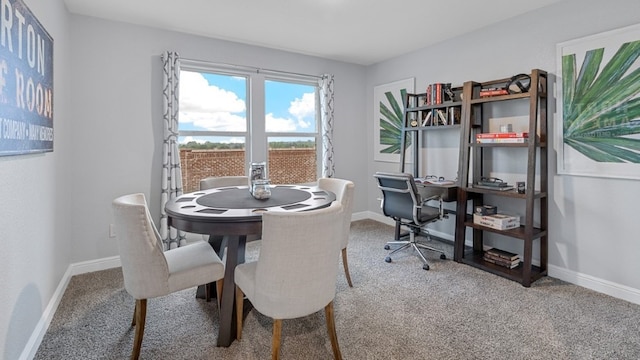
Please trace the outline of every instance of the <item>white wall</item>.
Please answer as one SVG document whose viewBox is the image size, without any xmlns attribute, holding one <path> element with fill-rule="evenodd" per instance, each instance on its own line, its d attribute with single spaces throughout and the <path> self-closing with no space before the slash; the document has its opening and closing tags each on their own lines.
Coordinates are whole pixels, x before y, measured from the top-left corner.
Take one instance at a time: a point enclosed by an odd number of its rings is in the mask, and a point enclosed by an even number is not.
<svg viewBox="0 0 640 360">
<path fill-rule="evenodd" d="M 417 91 L 422 92 L 429 82 L 450 82 L 459 85 L 468 80 L 482 81 L 504 78 L 536 68 L 547 70 L 552 81 L 556 72 L 556 43 L 635 24 L 640 22 L 640 3 L 636 0 L 617 0 L 604 2 L 596 0 L 574 0 L 560 3 L 474 32 L 367 68 L 367 117 L 372 118 L 373 86 L 415 76 Z M 556 175 L 556 149 L 549 150 L 549 257 L 550 275 L 611 293 L 620 291 L 619 296 L 624 297 L 631 292 L 637 302 L 640 295 L 640 265 L 636 258 L 640 251 L 640 237 L 633 221 L 640 198 L 639 181 Z M 373 161 L 372 155 L 369 155 L 370 174 L 398 166 Z M 553 122 L 555 110 L 555 98 L 551 98 L 549 106 L 550 138 L 554 136 Z M 442 143 L 460 143 L 456 133 L 443 135 Z M 379 206 L 373 195 L 369 198 L 369 209 L 379 212 Z M 373 179 L 369 179 L 369 191 L 373 194 L 377 191 Z M 432 164 L 435 173 L 443 171 L 439 164 Z M 436 146 L 435 153 L 447 151 L 446 147 Z M 453 231 L 453 220 L 449 220 L 451 226 L 438 228 Z M 369 154 L 374 151 L 371 139 L 368 144 Z"/>
<path fill-rule="evenodd" d="M 70 49 L 68 38 L 67 14 L 61 0 L 49 1 L 26 0 L 27 6 L 54 39 L 54 151 L 50 153 L 4 157 L 0 158 L 0 221 L 2 245 L 0 252 L 0 338 L 0 359 L 18 359 L 70 262 L 69 250 L 71 243 L 69 223 L 72 198 L 69 185 L 69 171 L 71 167 L 71 121 L 69 107 L 69 91 L 67 79 L 69 75 L 68 56 Z"/>
</svg>

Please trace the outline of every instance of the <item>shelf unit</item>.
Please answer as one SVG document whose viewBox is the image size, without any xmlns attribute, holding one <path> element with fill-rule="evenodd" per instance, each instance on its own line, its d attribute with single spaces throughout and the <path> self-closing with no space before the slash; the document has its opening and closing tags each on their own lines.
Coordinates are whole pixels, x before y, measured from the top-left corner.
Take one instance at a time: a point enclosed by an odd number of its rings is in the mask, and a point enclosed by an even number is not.
<svg viewBox="0 0 640 360">
<path fill-rule="evenodd" d="M 416 144 L 413 147 L 412 159 L 413 163 L 412 175 L 419 176 L 419 153 L 421 146 L 419 146 L 418 135 L 423 131 L 431 131 L 451 129 L 459 129 L 462 117 L 462 106 L 463 104 L 461 99 L 462 87 L 452 87 L 453 99 L 449 101 L 444 101 L 440 103 L 426 105 L 428 93 L 407 94 L 404 105 L 404 121 L 402 126 L 401 143 L 401 147 L 400 172 L 405 172 L 406 150 L 407 141 L 411 140 L 411 144 Z"/>
<path fill-rule="evenodd" d="M 547 227 L 548 223 L 547 163 L 548 158 L 547 119 L 547 72 L 534 68 L 530 74 L 530 87 L 528 92 L 486 97 L 480 97 L 480 90 L 492 87 L 506 87 L 512 78 L 500 79 L 481 83 L 469 81 L 463 85 L 462 117 L 459 166 L 459 180 L 457 214 L 467 214 L 456 218 L 454 260 L 461 262 L 518 282 L 527 287 L 547 273 L 548 233 Z M 476 143 L 476 134 L 489 131 L 489 120 L 482 111 L 488 106 L 500 106 L 519 101 L 528 103 L 528 125 L 529 138 L 527 143 Z M 498 148 L 525 148 L 527 153 L 526 164 L 526 187 L 524 195 L 515 190 L 505 191 L 498 191 L 475 188 L 471 185 L 481 178 L 490 176 L 491 167 L 488 158 Z M 497 230 L 474 223 L 468 207 L 468 200 L 472 200 L 473 206 L 482 205 L 487 197 L 493 199 L 497 198 L 520 202 L 524 213 L 524 221 L 519 228 L 508 230 Z M 517 268 L 511 269 L 493 264 L 484 260 L 484 235 L 488 233 L 503 235 L 509 239 L 521 241 L 521 263 Z M 472 228 L 473 244 L 471 251 L 465 251 L 465 236 L 467 228 Z M 539 266 L 533 265 L 534 241 L 539 241 Z M 539 226 L 533 226 L 536 215 L 539 222 Z M 536 174 L 539 180 L 536 184 Z"/>
</svg>

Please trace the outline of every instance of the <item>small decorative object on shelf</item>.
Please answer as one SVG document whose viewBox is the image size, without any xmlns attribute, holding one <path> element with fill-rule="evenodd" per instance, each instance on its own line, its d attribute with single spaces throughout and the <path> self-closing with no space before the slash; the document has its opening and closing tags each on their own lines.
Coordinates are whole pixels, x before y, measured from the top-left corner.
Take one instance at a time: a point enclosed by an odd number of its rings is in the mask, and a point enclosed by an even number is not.
<svg viewBox="0 0 640 360">
<path fill-rule="evenodd" d="M 489 215 L 496 214 L 497 212 L 497 206 L 491 205 L 478 205 L 480 206 L 476 206 L 475 211 L 476 214 L 483 215 Z"/>
</svg>

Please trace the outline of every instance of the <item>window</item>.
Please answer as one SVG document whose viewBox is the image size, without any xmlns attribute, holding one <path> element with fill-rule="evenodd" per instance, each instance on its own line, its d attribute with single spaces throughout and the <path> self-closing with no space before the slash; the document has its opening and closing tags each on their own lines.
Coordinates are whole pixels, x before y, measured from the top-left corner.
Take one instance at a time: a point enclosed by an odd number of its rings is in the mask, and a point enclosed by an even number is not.
<svg viewBox="0 0 640 360">
<path fill-rule="evenodd" d="M 210 176 L 246 175 L 251 162 L 267 162 L 268 176 L 274 184 L 315 182 L 320 172 L 320 147 L 318 86 L 315 81 L 295 79 L 257 72 L 243 72 L 207 67 L 183 59 L 180 73 L 179 106 L 179 139 L 184 193 L 197 190 L 200 179 Z"/>
</svg>

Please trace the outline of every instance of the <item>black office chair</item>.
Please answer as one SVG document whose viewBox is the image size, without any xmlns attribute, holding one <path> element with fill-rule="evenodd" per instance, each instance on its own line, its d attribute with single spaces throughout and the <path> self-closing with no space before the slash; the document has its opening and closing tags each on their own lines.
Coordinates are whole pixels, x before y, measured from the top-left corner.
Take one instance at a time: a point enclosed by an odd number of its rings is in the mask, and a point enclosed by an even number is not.
<svg viewBox="0 0 640 360">
<path fill-rule="evenodd" d="M 385 249 L 389 250 L 392 245 L 402 245 L 394 250 L 385 258 L 386 263 L 392 261 L 391 255 L 406 248 L 413 248 L 424 262 L 423 269 L 429 271 L 429 265 L 425 257 L 420 249 L 426 249 L 440 253 L 440 259 L 447 259 L 443 251 L 427 245 L 423 242 L 416 240 L 416 234 L 420 234 L 424 225 L 447 217 L 444 213 L 441 195 L 436 195 L 422 199 L 415 184 L 413 175 L 406 173 L 393 173 L 377 172 L 374 176 L 383 195 L 381 206 L 383 210 L 384 215 L 392 218 L 401 224 L 408 227 L 410 231 L 408 240 L 400 240 L 387 242 Z M 435 200 L 439 202 L 439 207 L 425 205 L 429 200 Z M 426 232 L 427 238 L 429 238 L 428 232 Z"/>
</svg>

